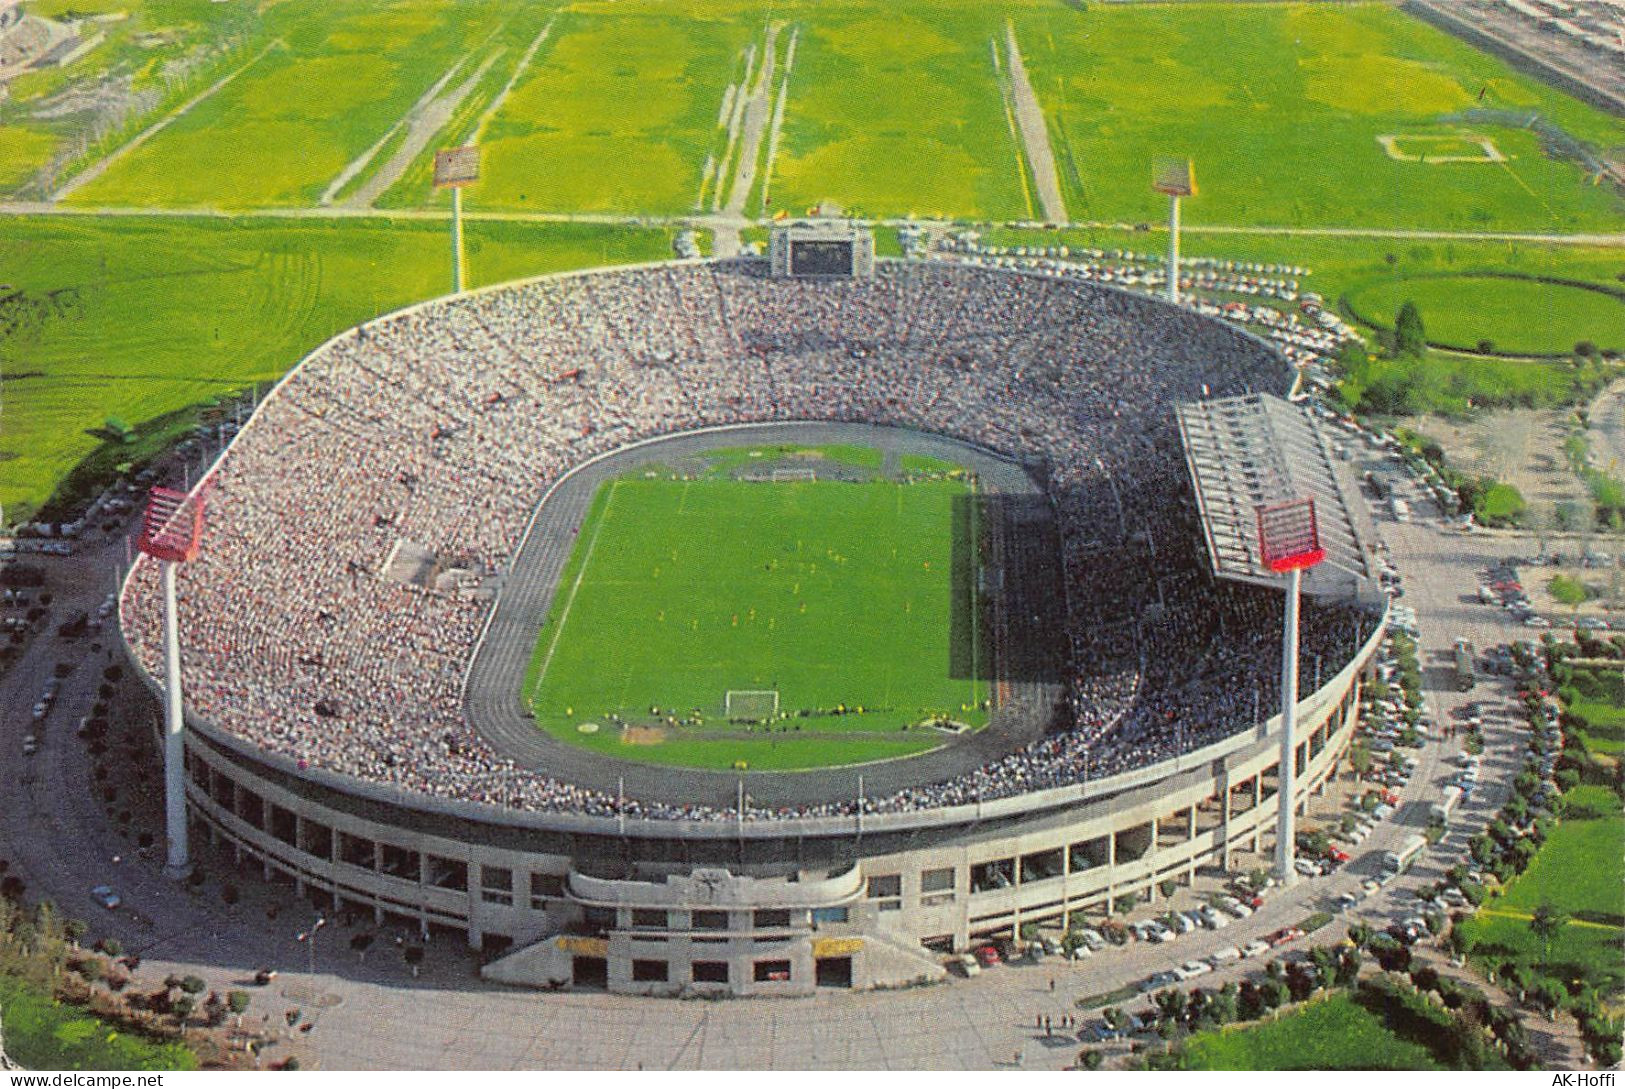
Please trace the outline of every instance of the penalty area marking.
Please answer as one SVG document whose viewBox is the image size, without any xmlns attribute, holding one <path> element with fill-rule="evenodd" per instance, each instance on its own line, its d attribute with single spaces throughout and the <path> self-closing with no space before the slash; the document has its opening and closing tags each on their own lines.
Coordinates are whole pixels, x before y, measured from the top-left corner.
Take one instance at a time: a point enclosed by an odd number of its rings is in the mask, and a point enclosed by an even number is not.
<svg viewBox="0 0 1625 1089">
<path fill-rule="evenodd" d="M 1429 164 L 1452 163 L 1476 163 L 1493 164 L 1506 162 L 1509 158 L 1500 151 L 1492 138 L 1473 133 L 1456 133 L 1452 134 L 1380 134 L 1376 139 L 1390 158 L 1397 161 Z M 1412 144 L 1447 143 L 1475 145 L 1480 149 L 1481 155 L 1408 153 L 1401 148 L 1401 141 Z"/>
<path fill-rule="evenodd" d="M 533 701 L 539 693 L 548 671 L 559 640 L 566 624 L 580 585 L 588 568 L 601 531 L 608 518 L 618 486 L 619 481 L 611 481 L 610 491 L 575 579 L 549 646 L 531 694 Z"/>
</svg>

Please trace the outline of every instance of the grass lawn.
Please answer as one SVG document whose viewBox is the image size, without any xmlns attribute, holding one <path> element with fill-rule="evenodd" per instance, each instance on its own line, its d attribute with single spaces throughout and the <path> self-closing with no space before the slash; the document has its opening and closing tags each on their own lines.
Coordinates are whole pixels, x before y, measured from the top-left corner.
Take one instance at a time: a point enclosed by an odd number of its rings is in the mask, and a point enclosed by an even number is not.
<svg viewBox="0 0 1625 1089">
<path fill-rule="evenodd" d="M 773 207 L 797 214 L 821 200 L 831 200 L 856 213 L 874 216 L 911 214 L 978 219 L 1027 219 L 1033 216 L 1024 194 L 1020 160 L 1005 114 L 989 41 L 1003 33 L 1003 12 L 965 0 L 880 4 L 863 0 L 836 0 L 795 8 L 802 25 L 772 185 Z"/>
<path fill-rule="evenodd" d="M 1279 1020 L 1218 1032 L 1201 1033 L 1186 1041 L 1182 1070 L 1347 1070 L 1351 1069 L 1428 1070 L 1444 1069 L 1427 1046 L 1425 1034 L 1396 1032 L 1384 1019 L 1343 993 L 1283 1015 Z"/>
<path fill-rule="evenodd" d="M 278 376 L 325 338 L 364 319 L 449 290 L 446 228 L 439 223 L 251 220 L 26 217 L 0 220 L 0 280 L 23 291 L 0 322 L 0 372 L 4 377 L 5 428 L 0 433 L 0 502 L 10 522 L 23 519 L 45 502 L 72 468 L 101 445 L 89 432 L 114 414 L 133 426 Z M 469 223 L 467 237 L 471 286 L 564 269 L 669 256 L 668 232 L 571 225 Z M 13 328 L 10 319 L 26 308 L 34 317 Z M 118 461 L 133 452 L 120 447 Z"/>
<path fill-rule="evenodd" d="M 391 0 L 369 5 L 280 5 L 268 12 L 261 39 L 281 43 L 246 72 L 74 194 L 70 201 L 81 205 L 194 206 L 233 208 L 313 204 L 344 167 L 380 139 L 442 75 L 488 37 L 508 14 L 500 0 L 465 0 L 452 7 L 434 0 Z"/>
<path fill-rule="evenodd" d="M 1596 815 L 1563 818 L 1526 871 L 1510 884 L 1502 896 L 1489 900 L 1464 926 L 1475 942 L 1475 956 L 1517 957 L 1537 970 L 1561 979 L 1588 978 L 1608 988 L 1625 985 L 1625 815 L 1616 794 L 1602 787 L 1581 785 L 1563 796 L 1566 803 Z M 1572 917 L 1552 944 L 1548 961 L 1540 940 L 1529 930 L 1528 917 L 1542 902 L 1551 903 Z"/>
<path fill-rule="evenodd" d="M 685 213 L 692 209 L 726 86 L 740 75 L 742 48 L 760 29 L 760 12 L 689 1 L 677 6 L 636 0 L 626 3 L 587 2 L 560 14 L 551 36 L 489 124 L 483 142 L 482 182 L 466 193 L 471 207 L 542 211 Z"/>
<path fill-rule="evenodd" d="M 1429 343 L 1472 350 L 1482 340 L 1492 341 L 1495 351 L 1506 353 L 1568 355 L 1579 340 L 1589 340 L 1599 347 L 1625 351 L 1625 291 L 1615 294 L 1578 287 L 1503 276 L 1476 276 L 1469 274 L 1380 279 L 1347 292 L 1348 305 L 1366 324 L 1389 329 L 1398 310 L 1406 300 L 1414 301 L 1423 318 Z"/>
<path fill-rule="evenodd" d="M 59 1004 L 16 979 L 0 976 L 0 1005 L 4 1018 L 4 1041 L 7 1054 L 28 1070 L 112 1070 L 135 1071 L 197 1070 L 197 1058 L 180 1043 L 157 1043 L 117 1030 L 74 1007 Z"/>
<path fill-rule="evenodd" d="M 1030 4 L 1015 16 L 1033 83 L 1049 118 L 1071 214 L 1075 219 L 1161 221 L 1167 203 L 1149 189 L 1150 164 L 1158 154 L 1194 157 L 1200 192 L 1183 204 L 1186 222 L 1274 225 L 1357 224 L 1374 227 L 1618 228 L 1622 209 L 1618 196 L 1590 184 L 1579 168 L 1543 156 L 1533 132 L 1450 118 L 1470 108 L 1536 112 L 1581 140 L 1605 148 L 1625 141 L 1625 124 L 1514 71 L 1500 61 L 1385 4 L 1213 4 Z M 1508 162 L 1430 163 L 1395 160 L 1377 139 L 1384 135 L 1453 137 L 1465 127 L 1492 140 Z M 1213 43 L 1232 41 L 1245 21 L 1245 47 L 1215 48 Z"/>
<path fill-rule="evenodd" d="M 936 715 L 981 727 L 985 685 L 965 659 L 976 643 L 969 617 L 972 577 L 967 565 L 970 482 L 956 477 L 901 484 L 872 475 L 867 480 L 757 483 L 721 475 L 658 473 L 628 476 L 602 485 L 562 578 L 551 617 L 540 633 L 525 689 L 540 726 L 565 741 L 642 761 L 714 767 L 791 768 L 860 762 L 935 748 L 949 736 L 919 723 Z M 781 720 L 757 726 L 724 720 L 724 696 L 728 690 L 777 690 Z M 697 708 L 703 723 L 672 724 L 666 717 L 690 718 Z M 613 712 L 632 728 L 621 729 L 608 718 Z"/>
</svg>

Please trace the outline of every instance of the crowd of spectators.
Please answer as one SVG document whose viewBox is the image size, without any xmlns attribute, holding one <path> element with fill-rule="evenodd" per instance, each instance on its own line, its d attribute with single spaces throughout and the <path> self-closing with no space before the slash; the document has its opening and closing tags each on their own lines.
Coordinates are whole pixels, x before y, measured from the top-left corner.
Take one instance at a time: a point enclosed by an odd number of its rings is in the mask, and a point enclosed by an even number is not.
<svg viewBox="0 0 1625 1089">
<path fill-rule="evenodd" d="M 1061 533 L 1071 665 L 1069 726 L 959 778 L 861 802 L 869 813 L 966 803 L 1101 777 L 1223 738 L 1277 705 L 1280 593 L 1214 581 L 1208 573 L 1173 412 L 1175 402 L 1288 387 L 1290 370 L 1282 359 L 1226 325 L 1142 297 L 1047 275 L 920 262 L 883 263 L 872 278 L 820 283 L 767 278 L 762 262 L 667 265 L 559 278 L 428 305 L 354 329 L 317 351 L 263 405 L 214 470 L 205 548 L 180 574 L 185 692 L 195 716 L 298 765 L 446 798 L 526 809 L 693 819 L 735 817 L 734 810 L 610 797 L 511 762 L 493 749 L 466 716 L 461 687 L 492 599 L 476 592 L 434 590 L 387 575 L 388 558 L 403 541 L 481 575 L 510 564 L 539 495 L 579 462 L 632 441 L 708 426 L 779 420 L 858 421 L 928 430 L 1043 462 Z M 1306 604 L 1302 643 L 1305 672 L 1341 668 L 1375 621 L 1351 606 Z M 125 631 L 148 670 L 161 672 L 160 600 L 154 564 L 140 563 L 124 600 Z M 748 819 L 852 813 L 853 801 L 791 810 L 750 809 Z"/>
</svg>

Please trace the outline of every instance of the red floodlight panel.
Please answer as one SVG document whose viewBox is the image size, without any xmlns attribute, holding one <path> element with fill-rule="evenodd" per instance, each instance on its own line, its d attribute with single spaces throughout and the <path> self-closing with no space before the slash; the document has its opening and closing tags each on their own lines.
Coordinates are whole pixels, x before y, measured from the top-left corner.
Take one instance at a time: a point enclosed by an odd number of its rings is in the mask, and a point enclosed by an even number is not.
<svg viewBox="0 0 1625 1089">
<path fill-rule="evenodd" d="M 1280 573 L 1309 568 L 1324 560 L 1326 553 L 1320 542 L 1313 497 L 1305 497 L 1277 504 L 1257 507 L 1258 530 L 1261 558 L 1265 567 L 1274 572 Z"/>
<path fill-rule="evenodd" d="M 190 502 L 187 493 L 156 487 L 151 490 L 138 544 L 139 551 L 158 559 L 174 562 L 187 562 L 195 558 L 199 550 L 203 525 L 203 502 L 201 496 Z"/>
</svg>

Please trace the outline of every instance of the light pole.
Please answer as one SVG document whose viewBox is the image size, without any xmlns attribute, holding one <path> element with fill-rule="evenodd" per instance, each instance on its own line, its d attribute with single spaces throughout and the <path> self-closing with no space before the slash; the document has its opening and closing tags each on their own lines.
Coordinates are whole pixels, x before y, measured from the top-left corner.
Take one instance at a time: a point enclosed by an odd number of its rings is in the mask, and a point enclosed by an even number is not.
<svg viewBox="0 0 1625 1089">
<path fill-rule="evenodd" d="M 461 293 L 465 286 L 465 265 L 464 260 L 461 192 L 463 188 L 476 182 L 479 175 L 479 150 L 476 145 L 467 146 L 437 151 L 434 162 L 434 188 L 452 188 L 452 209 L 451 234 L 454 293 Z"/>
<path fill-rule="evenodd" d="M 1165 158 L 1156 160 L 1153 169 L 1153 190 L 1169 196 L 1169 243 L 1167 277 L 1167 300 L 1176 304 L 1180 301 L 1179 286 L 1179 255 L 1180 199 L 1196 194 L 1193 165 L 1190 159 Z"/>
<path fill-rule="evenodd" d="M 194 560 L 199 551 L 203 525 L 203 496 L 201 487 L 194 495 L 163 488 L 152 488 L 137 549 L 159 562 L 163 600 L 165 729 L 164 734 L 164 776 L 167 852 L 165 874 L 177 880 L 189 876 L 190 868 L 184 770 L 184 727 L 178 609 L 175 576 L 176 565 Z"/>
<path fill-rule="evenodd" d="M 1296 752 L 1295 715 L 1298 692 L 1299 610 L 1302 572 L 1326 559 L 1320 544 L 1313 497 L 1305 497 L 1256 508 L 1261 561 L 1269 571 L 1287 575 L 1281 670 L 1281 735 L 1278 770 L 1278 822 L 1276 856 L 1276 877 L 1284 886 L 1295 882 L 1295 798 Z"/>
</svg>

